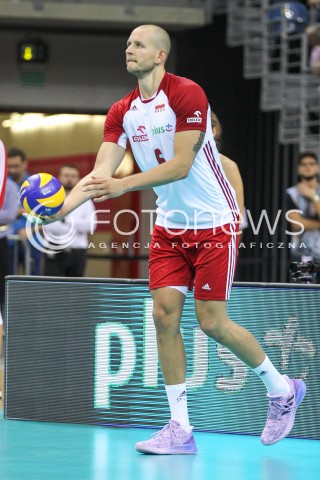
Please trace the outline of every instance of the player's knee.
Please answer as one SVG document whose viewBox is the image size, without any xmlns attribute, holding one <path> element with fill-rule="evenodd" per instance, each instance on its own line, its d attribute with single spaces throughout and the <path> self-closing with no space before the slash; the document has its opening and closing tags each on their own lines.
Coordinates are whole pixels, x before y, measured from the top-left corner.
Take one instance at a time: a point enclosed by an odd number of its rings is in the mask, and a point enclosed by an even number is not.
<svg viewBox="0 0 320 480">
<path fill-rule="evenodd" d="M 180 328 L 179 325 L 179 320 L 175 314 L 175 312 L 167 309 L 163 306 L 159 305 L 154 305 L 153 310 L 153 314 L 154 324 L 158 335 L 170 333 L 170 334 L 174 334 L 178 333 Z"/>
<path fill-rule="evenodd" d="M 198 301 L 196 305 L 197 318 L 201 329 L 206 335 L 220 343 L 222 343 L 229 325 L 230 325 L 230 320 L 228 316 L 225 304 L 221 302 L 200 302 Z"/>
<path fill-rule="evenodd" d="M 199 322 L 201 330 L 208 336 L 218 342 L 223 344 L 223 340 L 225 336 L 227 330 L 227 326 L 225 322 L 224 322 L 219 319 L 211 318 L 207 318 Z"/>
</svg>

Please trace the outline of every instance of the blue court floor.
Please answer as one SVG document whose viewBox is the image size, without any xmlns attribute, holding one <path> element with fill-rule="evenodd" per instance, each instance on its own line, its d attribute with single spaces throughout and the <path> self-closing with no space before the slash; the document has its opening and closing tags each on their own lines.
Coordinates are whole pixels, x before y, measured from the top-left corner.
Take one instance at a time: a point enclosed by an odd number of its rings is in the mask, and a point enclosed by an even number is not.
<svg viewBox="0 0 320 480">
<path fill-rule="evenodd" d="M 320 480 L 320 441 L 306 440 L 286 439 L 271 447 L 262 446 L 258 437 L 196 432 L 195 437 L 199 451 L 197 455 L 163 456 L 141 455 L 134 450 L 134 443 L 148 437 L 155 430 L 131 428 L 119 428 L 58 424 L 5 420 L 0 411 L 0 480 L 140 480 L 185 480 Z"/>
</svg>

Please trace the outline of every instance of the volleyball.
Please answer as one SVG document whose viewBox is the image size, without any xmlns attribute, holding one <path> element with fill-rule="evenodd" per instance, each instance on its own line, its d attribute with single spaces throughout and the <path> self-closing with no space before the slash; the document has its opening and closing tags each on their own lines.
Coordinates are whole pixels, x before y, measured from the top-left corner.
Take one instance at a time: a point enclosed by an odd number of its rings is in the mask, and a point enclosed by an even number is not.
<svg viewBox="0 0 320 480">
<path fill-rule="evenodd" d="M 26 179 L 21 186 L 20 191 L 20 200 L 23 207 L 27 213 L 31 213 L 40 217 L 51 216 L 57 213 L 61 208 L 64 202 L 65 196 L 65 191 L 63 186 L 59 180 L 52 175 L 47 173 L 39 173 L 31 176 Z"/>
</svg>

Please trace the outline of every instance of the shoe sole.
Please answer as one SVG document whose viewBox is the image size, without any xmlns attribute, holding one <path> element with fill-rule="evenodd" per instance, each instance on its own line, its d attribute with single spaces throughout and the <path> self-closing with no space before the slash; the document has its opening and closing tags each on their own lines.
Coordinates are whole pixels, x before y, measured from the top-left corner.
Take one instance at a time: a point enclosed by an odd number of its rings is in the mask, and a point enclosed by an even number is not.
<svg viewBox="0 0 320 480">
<path fill-rule="evenodd" d="M 295 398 L 296 404 L 293 410 L 293 413 L 291 421 L 288 425 L 286 429 L 281 436 L 272 442 L 268 443 L 264 443 L 261 439 L 261 441 L 263 445 L 268 446 L 273 445 L 281 440 L 288 435 L 293 427 L 296 413 L 297 409 L 302 402 L 305 396 L 306 392 L 306 386 L 304 382 L 301 380 L 294 379 L 290 380 L 294 383 L 295 394 Z"/>
<path fill-rule="evenodd" d="M 168 455 L 193 454 L 197 453 L 197 447 L 196 449 L 193 445 L 188 451 L 184 446 L 182 450 L 180 447 L 167 449 L 163 448 L 163 449 L 149 447 L 145 447 L 145 449 L 143 446 L 139 447 L 135 446 L 136 450 L 141 453 L 147 454 L 151 454 Z"/>
</svg>

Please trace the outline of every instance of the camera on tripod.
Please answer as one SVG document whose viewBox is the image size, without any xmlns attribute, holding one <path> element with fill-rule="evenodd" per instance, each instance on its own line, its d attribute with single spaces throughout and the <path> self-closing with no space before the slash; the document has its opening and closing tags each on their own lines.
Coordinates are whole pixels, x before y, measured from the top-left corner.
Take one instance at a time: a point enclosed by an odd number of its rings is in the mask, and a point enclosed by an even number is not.
<svg viewBox="0 0 320 480">
<path fill-rule="evenodd" d="M 320 273 L 320 262 L 307 261 L 309 262 L 292 262 L 289 267 L 289 270 L 292 280 L 306 283 L 310 283 L 313 277 L 318 273 Z"/>
</svg>

